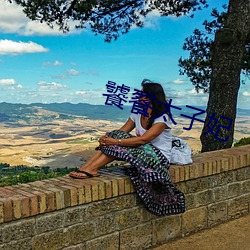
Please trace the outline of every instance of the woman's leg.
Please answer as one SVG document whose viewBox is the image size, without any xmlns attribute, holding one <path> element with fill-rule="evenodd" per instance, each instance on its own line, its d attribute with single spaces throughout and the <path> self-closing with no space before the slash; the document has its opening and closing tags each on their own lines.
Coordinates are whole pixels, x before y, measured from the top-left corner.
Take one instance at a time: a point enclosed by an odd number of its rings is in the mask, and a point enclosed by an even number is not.
<svg viewBox="0 0 250 250">
<path fill-rule="evenodd" d="M 96 150 L 92 156 L 91 157 L 91 158 L 86 161 L 80 168 L 81 169 L 83 169 L 88 166 L 95 161 L 96 161 L 97 158 L 100 157 L 101 153 L 102 154 L 101 150 Z"/>
<path fill-rule="evenodd" d="M 116 159 L 115 157 L 111 156 L 109 156 L 105 154 L 100 151 L 99 151 L 95 153 L 88 162 L 80 167 L 80 170 L 83 170 L 93 175 L 97 175 L 99 173 L 97 172 L 99 168 L 111 162 Z M 70 175 L 79 176 L 77 177 L 82 177 L 86 176 L 85 174 L 76 172 L 71 172 Z"/>
</svg>

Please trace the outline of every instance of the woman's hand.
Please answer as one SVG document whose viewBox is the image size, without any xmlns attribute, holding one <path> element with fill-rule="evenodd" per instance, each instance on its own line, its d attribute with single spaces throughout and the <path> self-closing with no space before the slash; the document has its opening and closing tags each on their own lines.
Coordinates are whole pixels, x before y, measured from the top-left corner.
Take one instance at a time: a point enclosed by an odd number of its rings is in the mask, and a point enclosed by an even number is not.
<svg viewBox="0 0 250 250">
<path fill-rule="evenodd" d="M 115 145 L 117 144 L 118 140 L 107 136 L 107 135 L 103 136 L 99 139 L 99 145 L 102 147 L 108 146 Z"/>
</svg>

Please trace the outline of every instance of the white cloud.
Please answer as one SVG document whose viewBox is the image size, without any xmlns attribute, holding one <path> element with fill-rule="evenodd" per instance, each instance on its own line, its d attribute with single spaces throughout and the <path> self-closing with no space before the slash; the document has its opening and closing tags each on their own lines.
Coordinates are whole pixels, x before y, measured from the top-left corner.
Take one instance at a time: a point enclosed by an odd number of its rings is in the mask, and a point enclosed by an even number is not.
<svg viewBox="0 0 250 250">
<path fill-rule="evenodd" d="M 85 95 L 87 93 L 84 91 L 76 91 L 75 94 L 78 95 Z"/>
<path fill-rule="evenodd" d="M 245 90 L 242 94 L 244 96 L 248 96 L 246 97 L 250 96 L 250 92 L 246 91 Z"/>
<path fill-rule="evenodd" d="M 184 84 L 185 82 L 185 81 L 181 79 L 180 79 L 173 80 L 173 83 L 176 84 Z"/>
<path fill-rule="evenodd" d="M 80 72 L 74 69 L 70 69 L 66 72 L 68 72 L 68 74 L 75 76 L 80 74 Z"/>
<path fill-rule="evenodd" d="M 0 79 L 0 86 L 9 86 L 17 84 L 15 83 L 17 82 L 13 79 Z"/>
<path fill-rule="evenodd" d="M 44 62 L 43 65 L 46 66 L 62 66 L 63 64 L 63 63 L 57 60 L 53 61 L 55 62 L 51 62 L 47 61 L 49 62 Z"/>
<path fill-rule="evenodd" d="M 49 50 L 40 45 L 30 41 L 30 42 L 27 43 L 23 42 L 17 42 L 9 40 L 0 40 L 0 55 L 8 54 L 15 55 L 27 53 L 31 53 L 46 52 Z"/>
<path fill-rule="evenodd" d="M 61 83 L 53 82 L 49 83 L 42 81 L 41 80 L 38 84 L 39 88 L 37 89 L 40 91 L 56 91 L 54 90 L 58 91 L 67 89 L 69 88 L 65 85 L 59 84 Z"/>
<path fill-rule="evenodd" d="M 20 84 L 19 83 L 16 87 L 19 89 L 23 89 L 24 87 Z"/>
<path fill-rule="evenodd" d="M 63 32 L 59 30 L 57 25 L 56 24 L 54 29 L 51 29 L 48 25 L 44 23 L 40 23 L 39 21 L 33 21 L 26 17 L 22 10 L 22 7 L 21 7 L 14 3 L 14 2 L 10 4 L 10 3 L 4 0 L 0 0 L 0 32 L 5 33 L 16 33 L 22 35 L 28 36 L 33 35 L 38 35 L 42 36 L 47 35 L 65 35 Z M 83 31 L 81 30 L 77 30 L 74 28 L 76 23 L 72 21 L 70 23 L 69 21 L 70 30 L 69 34 L 76 33 L 80 33 Z"/>
</svg>

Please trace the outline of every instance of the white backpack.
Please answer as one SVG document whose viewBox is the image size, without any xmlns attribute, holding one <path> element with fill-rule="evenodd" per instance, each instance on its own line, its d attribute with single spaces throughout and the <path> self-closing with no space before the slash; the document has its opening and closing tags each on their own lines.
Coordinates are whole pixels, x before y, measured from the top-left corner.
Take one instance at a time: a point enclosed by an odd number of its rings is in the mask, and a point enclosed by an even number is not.
<svg viewBox="0 0 250 250">
<path fill-rule="evenodd" d="M 172 136 L 172 146 L 171 153 L 170 164 L 181 165 L 190 164 L 193 162 L 191 156 L 191 149 L 186 142 L 182 139 L 181 138 Z"/>
</svg>

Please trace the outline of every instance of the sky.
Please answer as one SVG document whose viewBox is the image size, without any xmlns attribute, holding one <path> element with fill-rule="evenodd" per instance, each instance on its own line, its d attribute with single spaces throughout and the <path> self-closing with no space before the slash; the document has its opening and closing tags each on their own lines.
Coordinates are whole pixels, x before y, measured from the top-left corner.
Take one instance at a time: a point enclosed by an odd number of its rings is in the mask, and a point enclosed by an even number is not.
<svg viewBox="0 0 250 250">
<path fill-rule="evenodd" d="M 26 17 L 21 8 L 13 3 L 9 4 L 6 0 L 0 0 L 0 102 L 19 103 L 28 104 L 38 102 L 45 103 L 64 102 L 98 104 L 104 104 L 107 98 L 102 95 L 107 93 L 106 84 L 111 80 L 119 86 L 123 84 L 130 87 L 131 91 L 135 88 L 140 89 L 141 81 L 145 78 L 161 83 L 168 98 L 172 98 L 172 105 L 190 105 L 207 106 L 208 94 L 201 93 L 197 94 L 188 78 L 179 74 L 178 60 L 181 56 L 185 58 L 189 54 L 182 49 L 185 38 L 191 35 L 195 28 L 201 28 L 203 20 L 209 17 L 212 8 L 216 7 L 220 9 L 222 5 L 228 3 L 228 0 L 208 0 L 210 7 L 201 11 L 196 11 L 194 18 L 183 16 L 179 18 L 173 17 L 160 17 L 157 12 L 151 13 L 145 20 L 144 28 L 133 27 L 127 34 L 120 36 L 117 40 L 107 44 L 102 35 L 95 36 L 90 29 L 76 30 L 72 22 L 70 33 L 64 34 L 56 28 L 52 29 L 45 24 L 30 20 Z M 238 98 L 238 108 L 250 108 L 250 84 L 248 80 L 245 85 L 241 85 Z"/>
</svg>

